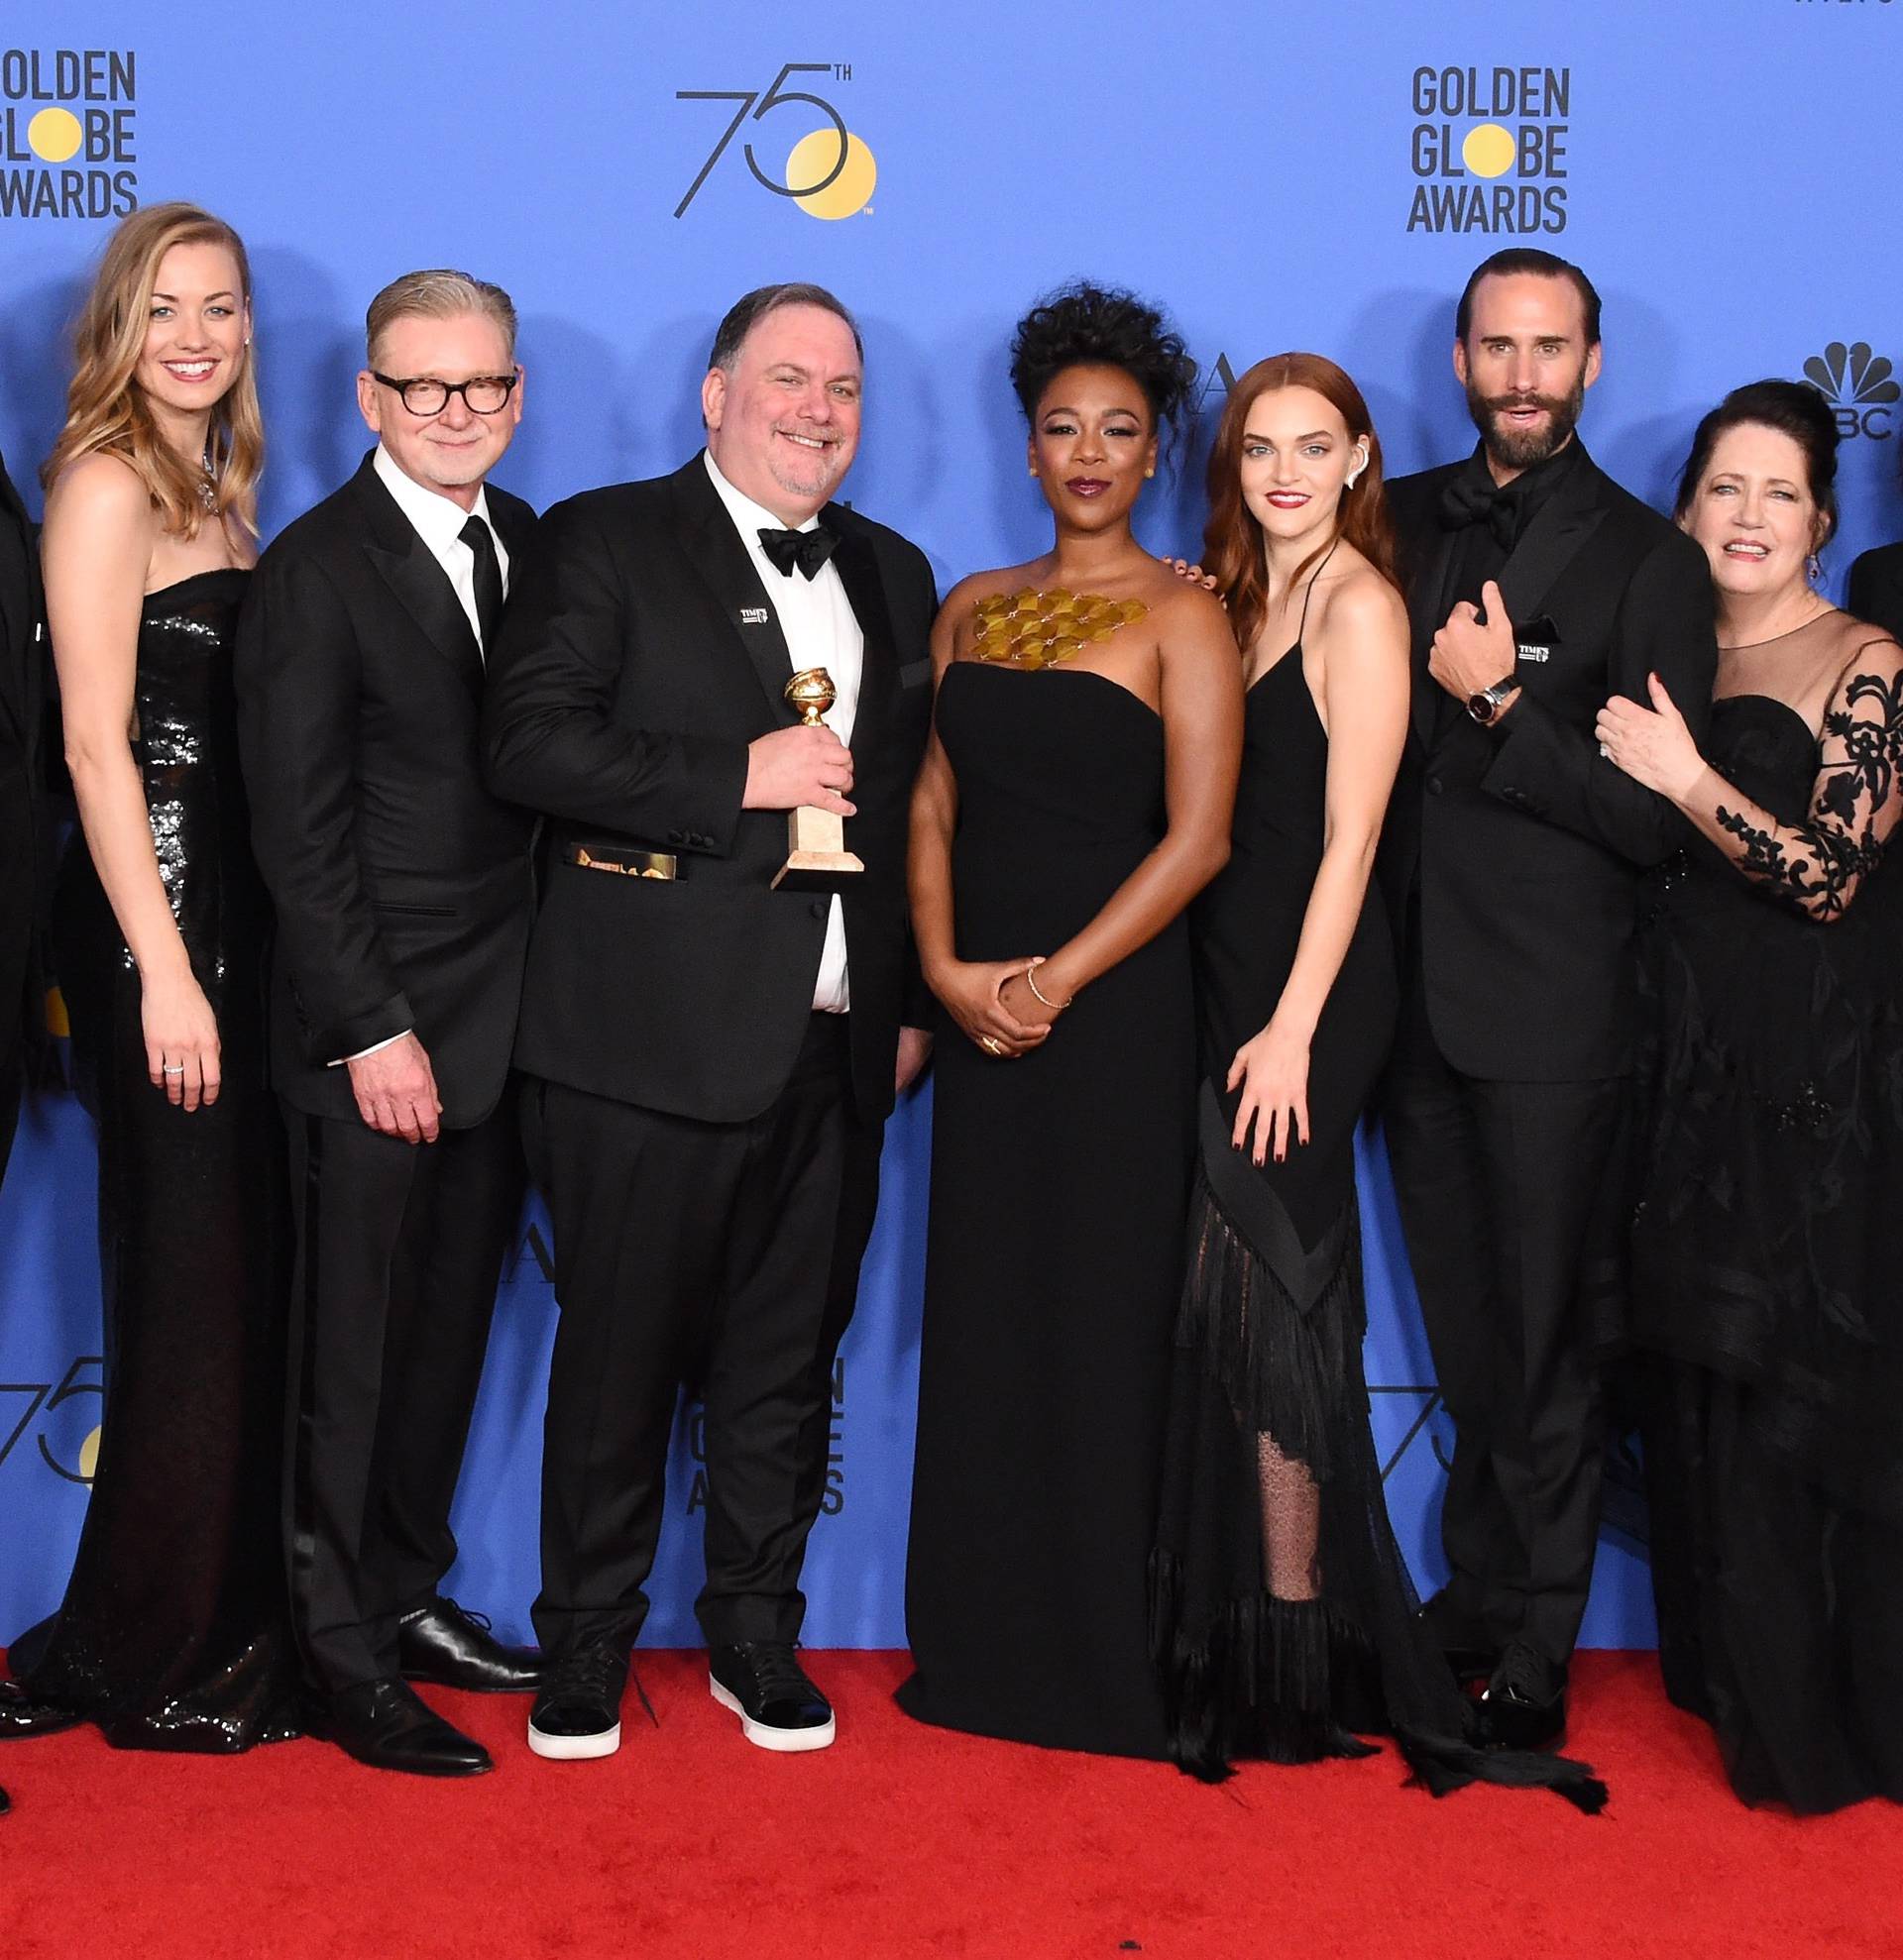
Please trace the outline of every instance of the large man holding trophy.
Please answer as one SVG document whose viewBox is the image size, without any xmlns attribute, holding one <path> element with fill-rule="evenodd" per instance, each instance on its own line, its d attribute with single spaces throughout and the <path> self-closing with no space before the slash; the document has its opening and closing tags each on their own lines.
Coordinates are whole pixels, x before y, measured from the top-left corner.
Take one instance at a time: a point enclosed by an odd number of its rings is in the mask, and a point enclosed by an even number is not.
<svg viewBox="0 0 1903 1960">
<path fill-rule="evenodd" d="M 832 498 L 858 446 L 862 346 L 851 316 L 823 288 L 793 283 L 749 292 L 720 325 L 702 391 L 707 448 L 671 476 L 585 493 L 551 509 L 520 575 L 489 680 L 485 731 L 494 790 L 550 817 L 517 1044 L 530 1165 L 552 1211 L 559 1315 L 545 1431 L 539 1636 L 552 1661 L 528 1727 L 537 1754 L 570 1759 L 610 1755 L 662 1516 L 665 1461 L 678 1383 L 698 1381 L 706 1397 L 706 1581 L 696 1608 L 710 1646 L 711 1689 L 760 1747 L 802 1751 L 832 1742 L 833 1710 L 796 1662 L 803 1548 L 823 1495 L 832 1361 L 850 1313 L 875 1204 L 882 1122 L 927 1051 L 924 1003 L 908 947 L 904 871 L 907 802 L 926 736 L 934 579 L 921 551 Z"/>
</svg>

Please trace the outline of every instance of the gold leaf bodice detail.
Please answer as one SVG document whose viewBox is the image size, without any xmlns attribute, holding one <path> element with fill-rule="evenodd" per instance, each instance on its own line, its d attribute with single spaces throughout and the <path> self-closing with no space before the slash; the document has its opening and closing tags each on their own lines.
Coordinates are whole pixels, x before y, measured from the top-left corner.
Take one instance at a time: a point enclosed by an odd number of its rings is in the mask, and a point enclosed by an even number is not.
<svg viewBox="0 0 1903 1960">
<path fill-rule="evenodd" d="M 1090 644 L 1105 641 L 1124 626 L 1146 617 L 1148 605 L 1137 599 L 1118 600 L 1060 589 L 1045 591 L 1026 588 L 1014 593 L 989 596 L 974 602 L 976 628 L 974 650 L 978 660 L 1034 670 L 1067 661 Z"/>
</svg>

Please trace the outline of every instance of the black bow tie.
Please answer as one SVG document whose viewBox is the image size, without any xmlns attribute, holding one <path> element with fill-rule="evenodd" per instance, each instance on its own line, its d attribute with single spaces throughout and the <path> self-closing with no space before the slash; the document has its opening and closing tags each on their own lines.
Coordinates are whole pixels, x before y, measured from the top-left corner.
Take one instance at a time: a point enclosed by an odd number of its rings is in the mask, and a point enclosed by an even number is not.
<svg viewBox="0 0 1903 1960">
<path fill-rule="evenodd" d="M 806 530 L 760 528 L 757 534 L 766 556 L 782 575 L 790 576 L 796 566 L 810 582 L 833 554 L 839 542 L 838 535 L 821 524 Z"/>
<path fill-rule="evenodd" d="M 1513 484 L 1500 489 L 1462 473 L 1449 482 L 1443 490 L 1439 512 L 1440 524 L 1449 531 L 1485 522 L 1499 548 L 1511 553 L 1516 542 L 1521 520 L 1521 504 Z"/>
</svg>

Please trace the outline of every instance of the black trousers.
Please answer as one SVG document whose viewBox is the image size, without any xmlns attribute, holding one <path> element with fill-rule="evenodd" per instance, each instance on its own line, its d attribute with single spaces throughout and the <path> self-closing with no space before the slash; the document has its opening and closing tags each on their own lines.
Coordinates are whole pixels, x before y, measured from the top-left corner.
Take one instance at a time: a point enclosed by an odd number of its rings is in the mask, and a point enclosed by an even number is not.
<svg viewBox="0 0 1903 1960">
<path fill-rule="evenodd" d="M 286 1519 L 295 1630 L 313 1685 L 327 1692 L 397 1673 L 396 1619 L 431 1596 L 457 1555 L 449 1517 L 480 1378 L 502 1264 L 519 1213 L 524 1181 L 513 1084 L 485 1122 L 415 1147 L 352 1121 L 317 1118 L 287 1109 L 297 1246 L 291 1326 Z"/>
<path fill-rule="evenodd" d="M 1454 1455 L 1442 1508 L 1442 1539 L 1452 1576 L 1437 1609 L 1443 1637 L 1498 1647 L 1520 1637 L 1553 1662 L 1565 1663 L 1575 1646 L 1591 1580 L 1599 1520 L 1603 1426 L 1590 1335 L 1619 1279 L 1627 1184 L 1625 1161 L 1628 1086 L 1623 1079 L 1560 1083 L 1495 1082 L 1461 1074 L 1418 1033 L 1398 1051 L 1385 1088 L 1384 1125 L 1403 1228 L 1439 1386 L 1455 1427 Z"/>
<path fill-rule="evenodd" d="M 544 1439 L 541 1592 L 533 1616 L 543 1646 L 554 1652 L 601 1640 L 631 1645 L 648 1611 L 645 1591 L 663 1516 L 666 1455 L 680 1384 L 698 1381 L 704 1396 L 708 1502 L 705 1517 L 706 1581 L 696 1609 L 709 1643 L 797 1639 L 806 1603 L 798 1585 L 805 1545 L 823 1496 L 833 1359 L 850 1316 L 876 1205 L 881 1125 L 860 1119 L 850 1093 L 845 1016 L 815 1015 L 793 1076 L 769 1110 L 744 1124 L 696 1122 L 531 1079 L 523 1096 L 530 1170 L 550 1204 L 559 1309 Z"/>
</svg>

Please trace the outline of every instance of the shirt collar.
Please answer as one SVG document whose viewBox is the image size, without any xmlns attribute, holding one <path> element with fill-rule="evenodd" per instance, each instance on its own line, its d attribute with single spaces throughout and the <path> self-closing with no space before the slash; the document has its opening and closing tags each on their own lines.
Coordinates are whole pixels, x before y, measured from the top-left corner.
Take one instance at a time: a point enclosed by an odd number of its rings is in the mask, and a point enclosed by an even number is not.
<svg viewBox="0 0 1903 1960">
<path fill-rule="evenodd" d="M 721 471 L 709 451 L 704 450 L 703 458 L 709 477 L 742 539 L 750 547 L 757 546 L 757 532 L 762 529 L 780 530 L 790 528 L 805 531 L 817 528 L 819 521 L 817 513 L 797 526 L 787 527 L 778 515 L 758 503 L 733 487 Z"/>
<path fill-rule="evenodd" d="M 415 531 L 432 551 L 439 553 L 450 543 L 457 542 L 471 515 L 480 517 L 493 532 L 494 526 L 487 504 L 486 487 L 479 487 L 474 508 L 468 513 L 447 496 L 423 487 L 403 473 L 380 442 L 373 461 L 378 476 Z"/>
</svg>

